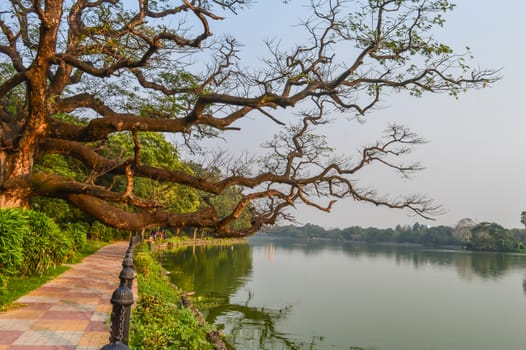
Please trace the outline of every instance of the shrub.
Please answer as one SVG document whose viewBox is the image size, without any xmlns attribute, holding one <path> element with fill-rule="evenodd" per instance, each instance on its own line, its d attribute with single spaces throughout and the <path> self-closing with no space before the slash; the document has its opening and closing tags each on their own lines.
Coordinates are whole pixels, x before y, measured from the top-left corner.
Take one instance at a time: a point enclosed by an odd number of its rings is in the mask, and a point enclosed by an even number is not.
<svg viewBox="0 0 526 350">
<path fill-rule="evenodd" d="M 148 253 L 144 252 L 137 252 L 134 257 L 134 267 L 137 273 L 142 275 L 145 277 L 149 277 L 152 269 L 152 260 Z"/>
<path fill-rule="evenodd" d="M 30 228 L 28 224 L 28 211 L 26 210 L 15 208 L 0 209 L 0 274 L 7 275 L 14 275 L 18 273 L 24 262 L 23 248 L 22 244 L 24 237 L 29 236 Z"/>
<path fill-rule="evenodd" d="M 25 235 L 22 244 L 24 263 L 21 269 L 21 274 L 41 273 L 47 270 L 63 263 L 68 259 L 75 255 L 73 240 L 55 224 L 56 223 L 44 213 L 33 211 L 29 211 L 29 224 L 31 231 L 29 234 Z"/>
<path fill-rule="evenodd" d="M 113 229 L 109 227 L 105 226 L 105 225 L 98 221 L 96 221 L 91 224 L 88 234 L 88 236 L 93 240 L 97 240 L 101 241 L 108 242 L 112 241 L 113 237 Z"/>
<path fill-rule="evenodd" d="M 113 239 L 116 240 L 128 240 L 133 236 L 137 234 L 133 232 L 128 230 L 117 229 L 113 229 Z"/>
<path fill-rule="evenodd" d="M 0 272 L 4 281 L 7 276 L 20 275 L 26 275 L 36 273 L 40 274 L 45 271 L 63 263 L 75 254 L 73 241 L 44 213 L 16 208 L 0 209 Z"/>
<path fill-rule="evenodd" d="M 137 233 L 131 231 L 118 229 L 107 226 L 102 223 L 98 221 L 92 222 L 87 231 L 87 237 L 92 240 L 107 242 L 110 242 L 114 240 L 128 240 Z"/>
<path fill-rule="evenodd" d="M 0 273 L 0 293 L 8 288 L 9 277 Z"/>
<path fill-rule="evenodd" d="M 73 240 L 74 247 L 76 251 L 83 249 L 85 245 L 87 240 L 87 236 L 88 226 L 82 223 L 74 223 L 68 224 L 65 228 L 65 234 Z"/>
</svg>

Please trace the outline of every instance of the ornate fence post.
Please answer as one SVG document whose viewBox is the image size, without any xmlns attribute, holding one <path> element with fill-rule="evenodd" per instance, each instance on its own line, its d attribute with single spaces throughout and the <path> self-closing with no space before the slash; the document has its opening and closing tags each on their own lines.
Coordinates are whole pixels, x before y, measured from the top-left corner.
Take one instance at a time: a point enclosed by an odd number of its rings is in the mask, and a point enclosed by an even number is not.
<svg viewBox="0 0 526 350">
<path fill-rule="evenodd" d="M 129 327 L 130 323 L 131 306 L 134 302 L 133 293 L 131 289 L 133 285 L 133 280 L 135 277 L 135 272 L 133 268 L 133 256 L 134 248 L 138 241 L 137 237 L 132 237 L 124 258 L 122 264 L 122 269 L 119 275 L 120 283 L 119 287 L 113 292 L 111 300 L 113 307 L 111 317 L 110 343 L 101 348 L 101 350 L 130 350 L 128 346 Z"/>
<path fill-rule="evenodd" d="M 110 344 L 104 346 L 101 350 L 129 350 L 127 344 L 123 342 L 124 338 L 124 332 L 126 321 L 126 317 L 130 308 L 134 301 L 132 291 L 123 282 L 114 292 L 112 296 L 111 301 L 113 308 L 111 316 L 111 327 Z M 129 326 L 129 318 L 128 320 L 128 328 Z"/>
<path fill-rule="evenodd" d="M 122 266 L 123 268 L 120 273 L 119 277 L 121 285 L 125 285 L 132 291 L 133 281 L 135 277 L 135 271 L 133 267 L 133 261 L 134 247 L 135 245 L 133 237 L 130 241 L 130 245 L 123 260 Z M 123 327 L 123 336 L 122 341 L 124 344 L 128 344 L 129 335 L 129 331 L 131 311 L 131 307 L 126 309 L 125 320 Z"/>
</svg>

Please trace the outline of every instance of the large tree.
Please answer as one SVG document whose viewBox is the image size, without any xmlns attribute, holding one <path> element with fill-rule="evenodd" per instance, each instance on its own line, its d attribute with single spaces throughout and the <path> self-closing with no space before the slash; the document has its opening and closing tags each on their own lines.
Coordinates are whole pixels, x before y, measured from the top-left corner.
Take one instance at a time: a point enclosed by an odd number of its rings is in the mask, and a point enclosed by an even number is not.
<svg viewBox="0 0 526 350">
<path fill-rule="evenodd" d="M 429 216 L 435 208 L 426 198 L 418 195 L 390 198 L 358 185 L 357 180 L 361 170 L 374 163 L 394 169 L 404 175 L 419 169 L 418 163 L 405 165 L 395 160 L 423 140 L 399 125 L 390 126 L 384 139 L 363 148 L 353 160 L 333 158 L 324 137 L 315 133 L 320 126 L 344 113 L 362 115 L 373 109 L 386 93 L 406 91 L 418 96 L 427 92 L 453 94 L 490 83 L 495 79 L 495 72 L 473 70 L 468 65 L 469 54 L 454 53 L 448 46 L 433 39 L 432 31 L 444 24 L 443 14 L 454 7 L 447 0 L 401 0 L 323 1 L 311 2 L 312 14 L 302 25 L 310 39 L 292 48 L 282 48 L 274 42 L 268 42 L 269 53 L 259 71 L 243 67 L 237 56 L 239 44 L 234 36 L 213 37 L 211 28 L 230 16 L 241 15 L 249 0 L 3 0 L 0 5 L 0 207 L 28 206 L 33 195 L 61 198 L 108 225 L 128 229 L 162 225 L 177 227 L 190 226 L 208 228 L 223 236 L 247 235 L 288 215 L 287 209 L 299 203 L 329 211 L 337 199 L 347 198 L 395 208 L 407 208 L 422 216 Z M 239 128 L 239 121 L 261 115 L 282 129 L 266 145 L 269 152 L 267 156 L 227 162 L 221 178 L 201 176 L 178 169 L 166 169 L 144 161 L 141 132 L 171 133 L 191 148 L 208 137 L 226 137 Z M 186 186 L 213 196 L 233 188 L 243 195 L 229 213 L 220 216 L 211 204 L 187 213 L 169 210 L 159 201 L 140 197 L 134 186 L 142 178 Z M 48 154 L 58 154 L 72 159 L 84 169 L 86 175 L 80 178 L 40 171 L 35 166 L 37 160 Z M 106 151 L 108 138 L 120 133 L 129 133 L 134 152 L 126 157 Z M 249 209 L 252 226 L 236 229 L 232 223 Z M 125 180 L 125 186 L 111 186 L 107 176 Z M 276 3 L 272 6 L 299 6 L 300 0 Z M 88 119 L 85 125 L 71 122 L 81 117 Z"/>
</svg>

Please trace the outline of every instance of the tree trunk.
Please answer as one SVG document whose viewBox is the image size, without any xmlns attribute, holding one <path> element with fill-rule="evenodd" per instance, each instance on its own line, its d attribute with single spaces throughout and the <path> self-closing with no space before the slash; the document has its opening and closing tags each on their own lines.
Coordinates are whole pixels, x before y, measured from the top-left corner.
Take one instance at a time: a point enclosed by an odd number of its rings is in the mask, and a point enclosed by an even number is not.
<svg viewBox="0 0 526 350">
<path fill-rule="evenodd" d="M 31 189 L 28 183 L 27 183 L 22 175 L 29 174 L 32 168 L 32 162 L 27 162 L 29 161 L 20 158 L 27 158 L 19 152 L 14 153 L 3 149 L 0 153 L 0 208 L 20 207 L 27 208 L 30 206 L 30 199 Z"/>
<path fill-rule="evenodd" d="M 29 208 L 30 204 L 29 198 L 24 190 L 25 189 L 16 189 L 14 190 L 10 190 L 0 193 L 0 208 L 10 208 L 14 207 Z"/>
<path fill-rule="evenodd" d="M 43 11 L 39 16 L 41 23 L 39 33 L 39 43 L 36 55 L 30 67 L 25 71 L 27 108 L 22 112 L 24 118 L 20 119 L 20 115 L 12 121 L 2 123 L 0 143 L 1 148 L 0 153 L 0 207 L 29 207 L 30 203 L 31 188 L 28 177 L 32 172 L 37 150 L 37 144 L 40 137 L 45 136 L 48 127 L 47 118 L 49 114 L 48 75 L 50 64 L 49 58 L 55 56 L 56 40 L 62 14 L 62 0 L 47 0 Z M 14 135 L 4 134 L 9 131 L 16 131 Z M 9 144 L 5 144 L 5 139 L 9 139 Z M 40 4 L 35 5 L 40 8 Z"/>
</svg>

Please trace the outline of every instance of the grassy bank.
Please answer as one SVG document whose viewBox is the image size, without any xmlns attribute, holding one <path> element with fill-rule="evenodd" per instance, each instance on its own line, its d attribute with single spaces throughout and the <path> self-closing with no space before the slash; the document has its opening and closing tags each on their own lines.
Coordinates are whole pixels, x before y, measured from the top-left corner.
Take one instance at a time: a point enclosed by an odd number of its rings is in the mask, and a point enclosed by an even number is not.
<svg viewBox="0 0 526 350">
<path fill-rule="evenodd" d="M 27 294 L 33 290 L 39 287 L 48 281 L 56 277 L 70 268 L 66 265 L 62 265 L 45 271 L 44 273 L 29 276 L 17 277 L 10 277 L 7 281 L 5 287 L 0 289 L 0 312 L 10 309 L 20 306 L 13 302 L 22 296 Z M 78 252 L 76 256 L 71 262 L 72 263 L 80 262 L 83 258 L 92 254 L 109 243 L 96 241 L 87 241 L 84 247 Z"/>
<path fill-rule="evenodd" d="M 214 347 L 207 339 L 207 334 L 213 331 L 212 327 L 201 323 L 191 309 L 182 307 L 181 300 L 183 292 L 170 283 L 163 269 L 147 250 L 147 245 L 142 245 L 137 248 L 134 261 L 137 277 L 139 299 L 135 308 L 132 313 L 130 340 L 130 347 L 135 350 L 194 349 L 213 349 Z"/>
</svg>

